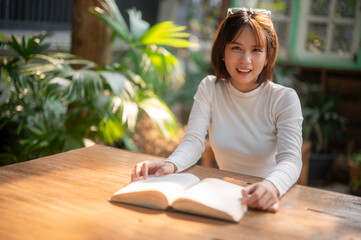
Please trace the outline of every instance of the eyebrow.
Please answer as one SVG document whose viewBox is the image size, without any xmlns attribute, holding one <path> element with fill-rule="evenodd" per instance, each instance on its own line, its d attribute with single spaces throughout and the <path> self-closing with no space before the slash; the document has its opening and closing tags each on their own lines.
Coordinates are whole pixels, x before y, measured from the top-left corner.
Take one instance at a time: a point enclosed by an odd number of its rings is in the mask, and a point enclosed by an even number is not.
<svg viewBox="0 0 361 240">
<path fill-rule="evenodd" d="M 236 41 L 232 41 L 228 43 L 233 44 L 234 44 L 243 46 L 244 45 Z M 251 46 L 252 47 L 265 47 L 262 45 L 256 45 L 258 44 Z"/>
</svg>

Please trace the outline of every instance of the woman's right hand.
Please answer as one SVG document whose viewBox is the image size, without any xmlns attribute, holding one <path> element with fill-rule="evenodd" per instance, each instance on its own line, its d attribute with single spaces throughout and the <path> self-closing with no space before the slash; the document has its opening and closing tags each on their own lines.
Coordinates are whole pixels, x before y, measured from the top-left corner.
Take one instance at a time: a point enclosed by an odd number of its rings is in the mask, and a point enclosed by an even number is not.
<svg viewBox="0 0 361 240">
<path fill-rule="evenodd" d="M 280 193 L 273 183 L 265 179 L 264 181 L 253 184 L 242 189 L 242 203 L 247 205 L 252 208 L 255 208 L 274 213 L 278 211 L 279 205 L 279 201 L 278 197 Z"/>
<path fill-rule="evenodd" d="M 154 174 L 156 176 L 161 176 L 167 174 L 173 173 L 176 171 L 176 167 L 173 163 L 169 162 L 164 162 L 156 160 L 146 160 L 148 161 L 141 162 L 135 165 L 133 171 L 132 169 L 131 178 L 131 182 L 138 181 L 142 176 L 144 179 L 148 178 L 149 173 L 150 174 Z"/>
</svg>

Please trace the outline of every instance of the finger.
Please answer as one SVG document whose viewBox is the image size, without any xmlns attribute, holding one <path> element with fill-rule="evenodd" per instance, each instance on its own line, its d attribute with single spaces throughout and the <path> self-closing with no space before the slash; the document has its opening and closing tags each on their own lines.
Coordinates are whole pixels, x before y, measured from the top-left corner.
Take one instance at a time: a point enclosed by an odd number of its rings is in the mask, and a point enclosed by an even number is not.
<svg viewBox="0 0 361 240">
<path fill-rule="evenodd" d="M 246 199 L 247 199 L 249 194 L 248 193 L 247 189 L 245 188 L 243 188 L 242 191 L 242 202 L 241 200 L 242 204 L 246 204 Z"/>
<path fill-rule="evenodd" d="M 256 185 L 254 185 L 253 187 L 252 185 L 251 191 L 248 192 L 248 196 L 245 199 L 243 203 L 249 205 L 251 205 L 255 203 L 261 199 L 264 194 L 264 190 Z"/>
<path fill-rule="evenodd" d="M 132 182 L 137 181 L 136 178 L 136 167 L 135 165 L 132 171 L 131 178 L 131 180 Z"/>
<path fill-rule="evenodd" d="M 142 165 L 141 172 L 142 170 L 142 174 L 145 180 L 146 179 L 148 178 L 149 161 L 145 161 Z"/>
<path fill-rule="evenodd" d="M 259 204 L 259 208 L 263 210 L 268 210 L 278 201 L 275 198 L 271 197 L 264 196 L 264 198 L 262 199 L 260 199 Z"/>
<path fill-rule="evenodd" d="M 251 185 L 246 187 L 242 189 L 242 198 L 246 198 L 245 199 L 249 197 L 256 189 L 256 185 L 254 184 Z"/>
<path fill-rule="evenodd" d="M 141 163 L 136 165 L 135 168 L 135 179 L 136 181 L 139 180 L 141 172 L 141 167 L 142 169 L 143 162 Z"/>
<path fill-rule="evenodd" d="M 131 182 L 134 182 L 135 180 L 135 170 L 134 167 L 131 173 Z"/>
<path fill-rule="evenodd" d="M 279 207 L 279 202 L 277 202 L 271 206 L 268 210 L 269 212 L 276 213 L 278 211 Z"/>
</svg>

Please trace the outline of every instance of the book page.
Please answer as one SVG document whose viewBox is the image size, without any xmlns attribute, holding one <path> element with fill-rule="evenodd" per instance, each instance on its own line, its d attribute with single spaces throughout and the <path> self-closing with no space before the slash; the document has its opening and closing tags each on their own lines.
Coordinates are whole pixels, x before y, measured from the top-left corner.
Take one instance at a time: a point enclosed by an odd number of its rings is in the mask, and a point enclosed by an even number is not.
<svg viewBox="0 0 361 240">
<path fill-rule="evenodd" d="M 178 210 L 224 219 L 237 222 L 241 219 L 247 210 L 247 206 L 241 204 L 242 192 L 243 187 L 238 185 L 214 178 L 207 178 L 190 188 L 179 198 L 173 203 L 172 207 Z"/>
<path fill-rule="evenodd" d="M 149 176 L 146 180 L 142 179 L 138 181 L 129 184 L 118 191 L 114 193 L 114 194 L 111 200 L 123 200 L 123 202 L 127 202 L 126 198 L 137 198 L 136 201 L 137 205 L 142 205 L 150 207 L 158 207 L 164 209 L 187 189 L 200 181 L 200 179 L 194 175 L 189 173 L 178 173 L 176 174 L 170 174 L 157 177 L 153 176 Z M 157 196 L 159 199 L 159 192 L 167 198 L 167 203 L 164 203 L 159 206 L 154 206 Z M 140 193 L 145 192 L 144 196 Z M 131 196 L 133 193 L 134 197 Z"/>
</svg>

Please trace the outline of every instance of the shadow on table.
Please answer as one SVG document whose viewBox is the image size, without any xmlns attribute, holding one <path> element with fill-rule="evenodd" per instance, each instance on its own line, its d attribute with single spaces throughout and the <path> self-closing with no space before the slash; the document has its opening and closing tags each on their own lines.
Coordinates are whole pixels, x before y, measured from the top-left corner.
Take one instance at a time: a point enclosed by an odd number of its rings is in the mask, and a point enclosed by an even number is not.
<svg viewBox="0 0 361 240">
<path fill-rule="evenodd" d="M 135 212 L 143 214 L 152 215 L 156 215 L 165 214 L 169 217 L 178 220 L 182 220 L 201 223 L 207 224 L 211 224 L 219 226 L 230 225 L 237 224 L 235 223 L 226 221 L 215 218 L 197 215 L 195 214 L 188 213 L 177 211 L 171 208 L 169 208 L 166 210 L 162 210 L 144 207 L 130 204 L 121 203 L 113 202 L 109 202 L 113 205 Z"/>
</svg>

